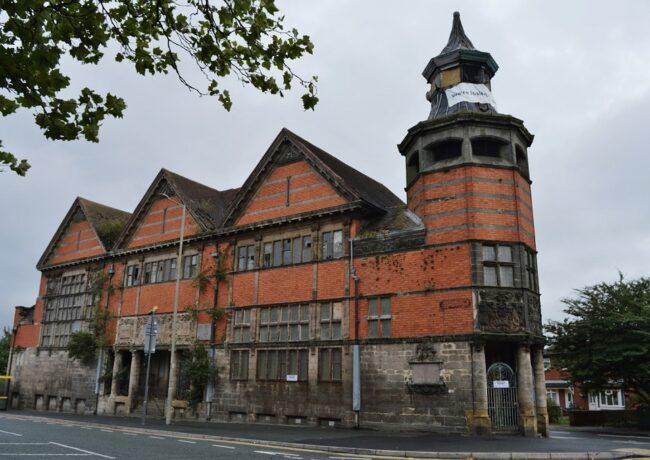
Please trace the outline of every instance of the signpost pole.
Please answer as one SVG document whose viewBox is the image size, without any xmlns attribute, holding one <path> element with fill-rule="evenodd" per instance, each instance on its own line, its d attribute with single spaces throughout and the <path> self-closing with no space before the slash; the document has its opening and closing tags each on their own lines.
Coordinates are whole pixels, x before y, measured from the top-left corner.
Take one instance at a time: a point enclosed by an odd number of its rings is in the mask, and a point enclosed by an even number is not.
<svg viewBox="0 0 650 460">
<path fill-rule="evenodd" d="M 149 379 L 151 356 L 155 351 L 156 333 L 155 311 L 158 307 L 154 307 L 151 312 L 146 328 L 145 335 L 145 353 L 147 356 L 147 361 L 145 381 L 145 388 L 142 419 L 142 425 L 145 425 L 147 413 L 149 386 Z"/>
</svg>

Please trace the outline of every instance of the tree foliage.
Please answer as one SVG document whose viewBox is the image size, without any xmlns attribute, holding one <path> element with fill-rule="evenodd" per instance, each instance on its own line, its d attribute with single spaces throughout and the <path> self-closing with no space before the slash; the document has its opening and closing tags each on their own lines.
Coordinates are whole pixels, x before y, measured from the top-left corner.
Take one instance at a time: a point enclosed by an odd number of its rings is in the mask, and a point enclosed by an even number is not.
<svg viewBox="0 0 650 460">
<path fill-rule="evenodd" d="M 62 70 L 61 59 L 67 56 L 83 64 L 99 64 L 109 49 L 116 49 L 114 60 L 130 62 L 140 75 L 173 72 L 188 89 L 201 95 L 215 96 L 227 111 L 232 104 L 229 92 L 222 85 L 224 78 L 230 75 L 262 92 L 281 95 L 295 83 L 303 88 L 302 102 L 305 109 L 313 109 L 318 100 L 315 87 L 316 77 L 304 79 L 292 71 L 291 62 L 312 51 L 313 45 L 308 36 L 299 34 L 295 29 L 287 30 L 273 0 L 0 0 L 0 115 L 7 116 L 22 108 L 33 111 L 36 123 L 48 139 L 59 140 L 85 139 L 97 143 L 101 124 L 106 117 L 121 117 L 126 107 L 124 99 L 110 93 L 103 95 L 89 88 L 82 88 L 78 96 L 72 98 L 62 95 L 72 81 Z M 0 163 L 21 176 L 30 168 L 26 160 L 19 160 L 10 152 L 3 150 L 0 142 Z M 181 69 L 182 58 L 194 64 L 205 78 L 200 83 L 194 82 Z"/>
<path fill-rule="evenodd" d="M 12 337 L 11 331 L 5 327 L 2 332 L 2 336 L 0 336 L 0 375 L 4 374 L 7 369 Z"/>
<path fill-rule="evenodd" d="M 571 379 L 587 390 L 611 387 L 612 384 L 619 384 L 635 394 L 646 403 L 650 403 L 650 277 L 627 281 L 621 274 L 619 280 L 613 283 L 602 283 L 576 290 L 577 297 L 562 299 L 569 317 L 560 322 L 551 322 L 545 327 L 550 334 L 550 344 L 560 367 L 566 368 L 571 374 Z"/>
</svg>

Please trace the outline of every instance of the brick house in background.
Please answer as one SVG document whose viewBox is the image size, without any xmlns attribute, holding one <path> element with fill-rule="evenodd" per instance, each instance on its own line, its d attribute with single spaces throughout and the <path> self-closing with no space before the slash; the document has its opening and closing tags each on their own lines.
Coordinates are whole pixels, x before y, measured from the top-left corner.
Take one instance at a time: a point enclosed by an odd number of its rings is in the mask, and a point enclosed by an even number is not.
<svg viewBox="0 0 650 460">
<path fill-rule="evenodd" d="M 572 384 L 570 380 L 571 374 L 567 371 L 552 366 L 552 357 L 545 357 L 545 376 L 547 392 L 547 398 L 552 400 L 561 408 L 563 413 L 566 414 L 568 410 L 587 410 L 591 411 L 612 410 L 624 410 L 630 401 L 629 395 L 622 389 L 614 384 L 611 388 L 607 388 L 597 391 L 590 391 L 586 393 L 578 384 Z"/>
<path fill-rule="evenodd" d="M 220 191 L 162 169 L 131 215 L 78 197 L 59 227 L 38 264 L 42 277 L 37 301 L 26 321 L 24 308 L 16 314 L 16 344 L 25 349 L 14 355 L 12 407 L 119 414 L 139 414 L 144 390 L 144 327 L 152 307 L 158 307 L 158 346 L 150 367 L 151 410 L 162 412 L 166 396 L 173 400 L 168 416 L 182 417 L 186 412 L 183 356 L 196 339 L 212 350 L 219 377 L 198 413 L 212 419 L 377 427 L 386 426 L 462 432 L 518 431 L 529 436 L 547 432 L 541 325 L 534 230 L 527 153 L 533 138 L 519 119 L 497 113 L 488 88 L 498 67 L 490 54 L 476 50 L 464 32 L 456 12 L 448 44 L 425 68 L 431 112 L 428 119 L 413 126 L 398 147 L 406 162 L 406 204 L 385 187 L 288 130 L 281 131 L 240 189 Z M 97 366 L 112 369 L 110 382 L 95 378 L 102 372 L 69 359 L 65 346 L 74 332 L 87 329 L 95 307 L 110 312 L 108 353 L 101 355 Z M 179 267 L 176 260 L 182 233 L 184 245 Z M 208 314 L 223 309 L 224 316 Z"/>
</svg>

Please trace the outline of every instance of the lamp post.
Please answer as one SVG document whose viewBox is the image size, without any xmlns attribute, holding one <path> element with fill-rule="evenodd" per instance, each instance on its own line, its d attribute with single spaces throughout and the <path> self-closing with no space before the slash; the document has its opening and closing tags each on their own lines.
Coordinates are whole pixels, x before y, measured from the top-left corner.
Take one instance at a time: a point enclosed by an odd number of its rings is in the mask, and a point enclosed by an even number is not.
<svg viewBox="0 0 650 460">
<path fill-rule="evenodd" d="M 175 201 L 182 206 L 182 210 L 179 247 L 176 265 L 176 280 L 171 329 L 170 364 L 167 398 L 165 408 L 165 420 L 167 425 L 171 425 L 171 415 L 173 394 L 176 386 L 174 379 L 177 365 L 175 357 L 176 347 L 176 328 L 179 300 L 180 290 L 181 270 L 184 236 L 186 213 L 186 207 L 183 202 Z M 162 192 L 161 195 L 171 200 L 173 198 Z"/>
</svg>

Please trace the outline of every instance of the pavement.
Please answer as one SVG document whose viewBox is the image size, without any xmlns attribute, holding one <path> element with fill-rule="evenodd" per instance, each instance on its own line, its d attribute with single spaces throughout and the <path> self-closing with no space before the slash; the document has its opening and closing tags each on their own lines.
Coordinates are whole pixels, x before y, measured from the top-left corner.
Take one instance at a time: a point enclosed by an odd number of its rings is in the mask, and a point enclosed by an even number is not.
<svg viewBox="0 0 650 460">
<path fill-rule="evenodd" d="M 184 420 L 166 426 L 164 420 L 149 418 L 144 427 L 139 418 L 127 417 L 84 415 L 26 411 L 0 412 L 0 419 L 22 421 L 40 421 L 50 424 L 63 424 L 67 426 L 94 427 L 100 430 L 120 430 L 142 435 L 181 436 L 185 439 L 217 441 L 291 448 L 368 457 L 495 459 L 561 459 L 650 458 L 650 432 L 615 428 L 552 426 L 550 438 L 525 438 L 518 436 L 493 435 L 480 437 L 426 432 L 392 431 L 269 424 L 203 422 Z"/>
</svg>

